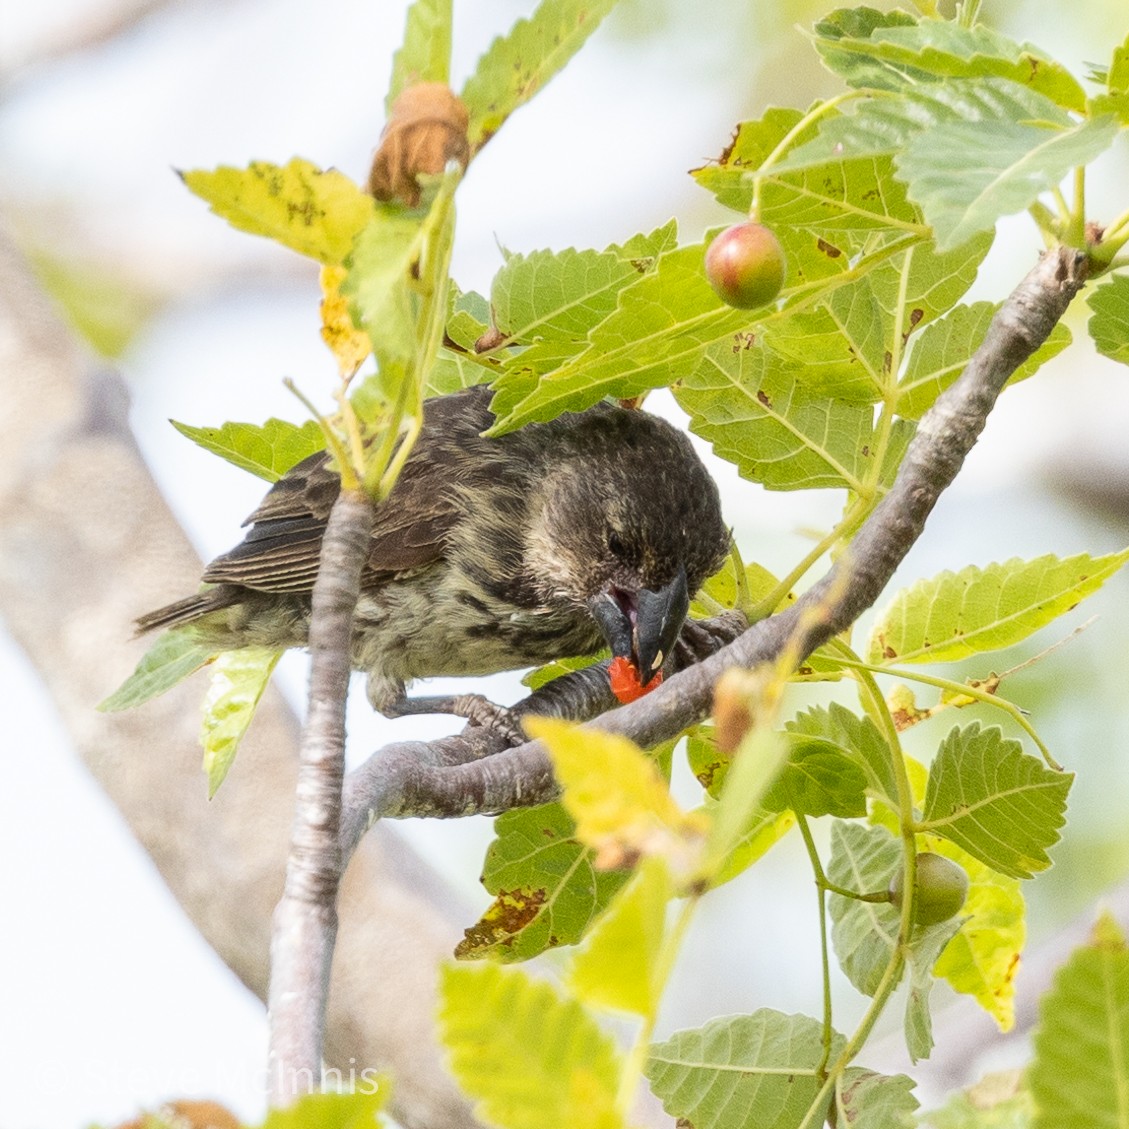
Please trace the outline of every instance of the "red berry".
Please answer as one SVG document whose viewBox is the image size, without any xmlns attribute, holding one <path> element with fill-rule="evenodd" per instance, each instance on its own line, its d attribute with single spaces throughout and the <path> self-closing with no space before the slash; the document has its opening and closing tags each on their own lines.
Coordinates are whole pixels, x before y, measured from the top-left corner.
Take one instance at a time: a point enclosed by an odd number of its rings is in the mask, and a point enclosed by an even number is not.
<svg viewBox="0 0 1129 1129">
<path fill-rule="evenodd" d="M 715 237 L 706 251 L 705 264 L 707 278 L 712 288 L 725 303 L 740 309 L 755 308 L 771 302 L 781 290 L 785 276 L 785 259 L 783 250 L 772 230 L 752 221 L 731 226 Z"/>
<path fill-rule="evenodd" d="M 663 681 L 662 671 L 658 671 L 646 686 L 642 685 L 638 670 L 630 660 L 622 656 L 618 656 L 612 660 L 609 669 L 610 684 L 614 695 L 623 705 L 633 701 L 654 689 Z"/>
</svg>

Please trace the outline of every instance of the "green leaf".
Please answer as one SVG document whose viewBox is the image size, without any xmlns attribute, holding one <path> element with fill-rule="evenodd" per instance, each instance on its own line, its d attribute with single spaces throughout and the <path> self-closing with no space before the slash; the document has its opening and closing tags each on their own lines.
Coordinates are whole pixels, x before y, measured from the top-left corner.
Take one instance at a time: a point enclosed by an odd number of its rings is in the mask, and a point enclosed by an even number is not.
<svg viewBox="0 0 1129 1129">
<path fill-rule="evenodd" d="M 375 214 L 358 236 L 342 291 L 350 300 L 356 323 L 368 333 L 381 370 L 376 378 L 388 389 L 394 388 L 398 375 L 403 373 L 416 348 L 416 327 L 417 301 L 412 278 L 413 268 L 418 259 L 422 243 L 423 220 L 390 205 L 378 205 Z M 384 398 L 393 398 L 389 390 Z"/>
<path fill-rule="evenodd" d="M 111 695 L 96 707 L 103 712 L 114 712 L 131 708 L 162 694 L 216 658 L 217 650 L 213 645 L 202 644 L 193 628 L 187 627 L 165 632 L 159 636 L 142 658 L 129 678 Z"/>
<path fill-rule="evenodd" d="M 875 451 L 873 409 L 869 404 L 848 401 L 812 391 L 797 379 L 799 371 L 755 342 L 741 348 L 727 344 L 710 347 L 700 364 L 673 388 L 680 406 L 690 415 L 690 430 L 709 442 L 718 456 L 734 464 L 742 476 L 772 489 L 846 488 L 861 493 L 870 475 Z"/>
<path fill-rule="evenodd" d="M 883 399 L 896 377 L 893 361 L 903 355 L 905 339 L 950 309 L 967 291 L 992 243 L 991 235 L 982 235 L 944 254 L 922 243 L 888 258 L 876 257 L 850 286 L 835 286 L 810 309 L 784 310 L 779 317 L 765 323 L 763 337 L 769 347 L 792 361 L 805 386 L 823 394 L 869 403 Z"/>
<path fill-rule="evenodd" d="M 1046 850 L 1058 841 L 1073 775 L 1050 770 L 1038 759 L 1024 754 L 1018 741 L 1004 739 L 997 727 L 982 730 L 978 722 L 961 729 L 954 729 L 948 734 L 931 766 L 921 829 L 949 839 L 991 868 L 1014 878 L 1028 878 L 1051 865 Z"/>
<path fill-rule="evenodd" d="M 668 1114 L 700 1129 L 731 1129 L 735 1126 L 754 1126 L 758 1129 L 795 1129 L 812 1109 L 821 1081 L 815 1072 L 822 1058 L 822 1025 L 813 1018 L 760 1009 L 752 1014 L 716 1018 L 700 1028 L 680 1031 L 664 1042 L 654 1043 L 644 1072 Z M 824 1104 L 806 1119 L 811 1124 L 823 1124 L 829 1102 Z M 831 1058 L 841 1051 L 845 1041 L 841 1035 L 832 1035 Z"/>
<path fill-rule="evenodd" d="M 387 1124 L 379 1112 L 385 1104 L 390 1084 L 371 1067 L 359 1071 L 360 1078 L 353 1093 L 333 1092 L 304 1094 L 288 1107 L 270 1109 L 260 1129 L 378 1129 Z"/>
<path fill-rule="evenodd" d="M 956 380 L 982 342 L 993 317 L 1001 306 L 979 301 L 969 306 L 957 306 L 943 319 L 927 326 L 915 342 L 903 376 L 898 385 L 897 412 L 904 418 L 919 420 L 940 394 Z M 1012 385 L 1031 376 L 1045 363 L 1071 343 L 1071 333 L 1061 322 L 1056 325 L 1043 345 L 1017 369 L 1007 383 Z"/>
<path fill-rule="evenodd" d="M 919 1104 L 913 1094 L 914 1080 L 904 1075 L 886 1076 L 858 1067 L 849 1067 L 844 1073 L 838 1102 L 839 1116 L 837 1123 L 850 1129 L 913 1129 L 918 1123 L 914 1114 Z"/>
<path fill-rule="evenodd" d="M 474 73 L 465 84 L 460 96 L 471 114 L 468 135 L 473 153 L 477 152 L 498 130 L 510 114 L 534 96 L 575 54 L 615 5 L 615 0 L 542 0 L 531 17 L 519 19 L 507 35 L 497 38 L 478 62 Z"/>
<path fill-rule="evenodd" d="M 1087 298 L 1092 314 L 1089 320 L 1089 331 L 1099 353 L 1124 364 L 1129 364 L 1129 276 L 1115 274 L 1094 289 Z"/>
<path fill-rule="evenodd" d="M 933 982 L 933 969 L 942 951 L 961 927 L 960 919 L 956 918 L 927 927 L 915 929 L 912 944 L 907 955 L 909 970 L 909 983 L 904 1020 L 904 1032 L 908 1051 L 913 1063 L 928 1057 L 934 1047 L 929 1000 Z"/>
<path fill-rule="evenodd" d="M 240 230 L 270 238 L 327 265 L 340 265 L 349 254 L 357 235 L 363 230 L 373 214 L 376 203 L 345 175 L 334 169 L 322 171 L 308 161 L 296 157 L 283 167 L 265 162 L 252 162 L 245 170 L 222 166 L 214 171 L 195 170 L 180 174 L 188 188 L 211 205 L 212 210 Z"/>
<path fill-rule="evenodd" d="M 385 105 L 386 112 L 390 113 L 393 103 L 406 87 L 423 82 L 449 82 L 449 69 L 451 49 L 452 0 L 414 0 L 407 12 L 404 40 L 393 56 L 392 77 Z"/>
<path fill-rule="evenodd" d="M 594 865 L 595 852 L 575 838 L 575 825 L 560 802 L 532 808 L 513 810 L 495 820 L 496 837 L 487 851 L 482 881 L 495 900 L 477 924 L 469 928 L 455 955 L 463 959 L 491 958 L 504 961 L 524 961 L 552 947 L 577 943 L 630 877 L 630 872 L 597 870 Z"/>
<path fill-rule="evenodd" d="M 203 448 L 225 459 L 236 466 L 270 482 L 274 482 L 303 459 L 325 448 L 325 436 L 317 422 L 312 420 L 299 425 L 272 417 L 262 425 L 227 422 L 218 427 L 196 427 L 171 420 L 173 427 Z"/>
<path fill-rule="evenodd" d="M 864 9 L 868 13 L 852 26 L 832 16 L 816 25 L 816 46 L 827 65 L 853 85 L 898 90 L 908 86 L 960 78 L 981 79 L 994 75 L 1040 92 L 1067 110 L 1082 111 L 1086 104 L 1085 91 L 1069 71 L 1029 44 L 1020 44 L 981 24 L 968 28 L 950 20 L 924 19 L 915 23 L 899 11 L 882 16 Z"/>
<path fill-rule="evenodd" d="M 955 991 L 972 996 L 995 1020 L 1001 1031 L 1009 1031 L 1014 1024 L 1015 978 L 1026 937 L 1025 906 L 1019 880 L 998 873 L 954 844 L 929 836 L 928 849 L 956 861 L 969 876 L 969 893 L 961 914 L 965 919 L 961 929 L 944 949 L 933 970 L 935 975 L 946 980 Z"/>
<path fill-rule="evenodd" d="M 1041 1000 L 1039 1025 L 1034 1038 L 1035 1060 L 1029 1071 L 1029 1082 L 1038 1112 L 1034 1122 L 1036 1129 L 1075 1129 L 1080 1126 L 1125 1127 L 1129 1122 L 1129 1036 L 1129 956 L 1124 933 L 1108 911 L 1099 918 L 1089 943 L 1077 950 L 1055 976 L 1051 989 Z"/>
<path fill-rule="evenodd" d="M 207 776 L 210 799 L 217 792 L 233 762 L 240 743 L 253 717 L 282 651 L 263 647 L 249 647 L 221 653 L 216 659 L 212 669 L 212 680 L 204 700 L 201 740 L 204 750 L 204 769 Z"/>
<path fill-rule="evenodd" d="M 773 812 L 755 807 L 747 820 L 746 828 L 737 838 L 725 859 L 710 877 L 711 888 L 720 886 L 738 876 L 760 859 L 789 832 L 796 822 L 795 816 L 791 811 Z M 710 811 L 711 805 L 707 802 L 706 810 Z"/>
<path fill-rule="evenodd" d="M 554 371 L 529 375 L 529 349 L 494 384 L 496 391 L 492 406 L 498 419 L 490 434 L 501 434 L 533 421 L 547 421 L 566 411 L 581 411 L 607 396 L 627 399 L 648 390 L 669 385 L 695 366 L 710 343 L 726 339 L 750 324 L 750 313 L 723 305 L 707 282 L 703 269 L 704 244 L 693 244 L 661 255 L 656 268 L 621 291 L 617 309 L 590 333 L 587 347 Z"/>
<path fill-rule="evenodd" d="M 676 893 L 670 872 L 663 859 L 645 858 L 629 886 L 618 895 L 596 924 L 583 947 L 573 959 L 567 983 L 572 992 L 586 1004 L 648 1016 L 654 1016 L 664 987 L 657 964 L 664 937 L 667 906 Z"/>
<path fill-rule="evenodd" d="M 907 182 L 909 198 L 920 205 L 934 232 L 938 249 L 954 249 L 978 233 L 991 230 L 999 218 L 1025 210 L 1045 191 L 1055 188 L 1073 168 L 1087 165 L 1109 147 L 1120 128 L 1115 117 L 1108 115 L 1064 128 L 1026 121 L 958 121 L 943 123 L 914 137 L 897 161 L 898 176 Z"/>
<path fill-rule="evenodd" d="M 600 1030 L 592 1016 L 576 1000 L 565 997 L 548 982 L 534 980 L 519 970 L 484 964 L 448 966 L 442 970 L 440 1024 L 443 1044 L 448 1048 L 451 1071 L 465 1093 L 475 1100 L 475 1116 L 503 1129 L 543 1129 L 547 1126 L 568 1126 L 572 1129 L 619 1129 L 624 1124 L 615 1104 L 621 1066 L 613 1039 Z"/>
<path fill-rule="evenodd" d="M 781 772 L 763 799 L 763 806 L 770 811 L 788 810 L 810 816 L 833 815 L 842 818 L 862 817 L 866 814 L 866 776 L 856 760 L 832 742 L 792 731 L 784 735 L 789 747 L 789 756 Z"/>
<path fill-rule="evenodd" d="M 829 898 L 833 945 L 841 967 L 853 985 L 866 996 L 876 992 L 897 945 L 900 913 L 890 902 L 866 902 L 833 894 Z M 891 876 L 902 863 L 902 847 L 884 827 L 834 821 L 831 832 L 831 854 L 827 867 L 827 879 L 845 889 L 866 893 L 887 889 Z"/>
<path fill-rule="evenodd" d="M 1050 554 L 1030 561 L 1013 560 L 981 567 L 970 566 L 955 574 L 947 571 L 899 591 L 872 627 L 867 661 L 876 665 L 952 661 L 1013 645 L 1068 611 L 1096 590 L 1129 560 L 1129 549 L 1097 558 L 1084 554 L 1062 560 Z"/>
<path fill-rule="evenodd" d="M 896 810 L 898 805 L 896 785 L 893 772 L 893 752 L 870 717 L 859 717 L 838 703 L 832 703 L 828 708 L 814 707 L 800 713 L 786 725 L 787 732 L 822 739 L 832 744 L 845 755 L 851 757 L 865 775 L 867 792 L 873 798 L 881 801 L 891 810 Z"/>
<path fill-rule="evenodd" d="M 557 252 L 546 250 L 511 255 L 493 280 L 491 294 L 494 324 L 509 340 L 529 344 L 541 338 L 582 343 L 591 329 L 615 310 L 618 295 L 625 285 L 654 269 L 658 255 L 676 246 L 677 231 L 673 220 L 648 235 L 635 236 L 625 247 L 613 246 L 602 251 L 567 249 Z"/>
</svg>

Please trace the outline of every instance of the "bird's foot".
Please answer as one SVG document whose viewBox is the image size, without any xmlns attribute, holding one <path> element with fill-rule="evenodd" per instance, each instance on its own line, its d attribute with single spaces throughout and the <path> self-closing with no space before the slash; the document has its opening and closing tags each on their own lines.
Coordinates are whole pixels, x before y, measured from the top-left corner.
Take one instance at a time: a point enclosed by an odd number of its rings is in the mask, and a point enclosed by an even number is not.
<svg viewBox="0 0 1129 1129">
<path fill-rule="evenodd" d="M 479 694 L 470 693 L 458 695 L 443 696 L 403 697 L 380 708 L 387 717 L 398 717 L 412 715 L 442 713 L 464 718 L 471 724 L 493 730 L 502 735 L 512 747 L 525 743 L 527 739 L 516 714 L 508 708 L 497 704 Z"/>
</svg>

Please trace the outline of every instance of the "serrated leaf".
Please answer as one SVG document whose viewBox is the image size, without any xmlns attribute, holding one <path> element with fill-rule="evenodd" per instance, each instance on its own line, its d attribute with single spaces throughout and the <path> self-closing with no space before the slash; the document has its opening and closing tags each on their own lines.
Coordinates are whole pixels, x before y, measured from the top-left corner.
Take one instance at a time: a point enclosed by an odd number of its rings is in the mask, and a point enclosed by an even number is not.
<svg viewBox="0 0 1129 1129">
<path fill-rule="evenodd" d="M 1088 323 L 1090 334 L 1099 353 L 1124 364 L 1129 364 L 1129 276 L 1115 274 L 1094 289 L 1086 298 L 1092 313 Z"/>
<path fill-rule="evenodd" d="M 1024 211 L 1044 192 L 1055 188 L 1072 169 L 1089 164 L 1110 146 L 1119 129 L 1117 119 L 1108 115 L 1064 128 L 1026 121 L 955 121 L 943 123 L 913 137 L 897 161 L 898 177 L 906 181 L 909 198 L 920 205 L 941 251 L 957 247 L 977 234 L 992 230 L 998 218 Z"/>
<path fill-rule="evenodd" d="M 393 56 L 392 77 L 385 104 L 386 112 L 390 113 L 393 103 L 406 87 L 423 82 L 448 82 L 451 48 L 452 0 L 414 0 L 407 12 L 404 39 Z"/>
<path fill-rule="evenodd" d="M 815 817 L 833 815 L 842 818 L 862 817 L 866 814 L 866 775 L 855 760 L 831 741 L 790 731 L 783 735 L 789 747 L 788 758 L 780 774 L 767 792 L 762 802 L 769 811 L 791 810 L 797 813 Z"/>
<path fill-rule="evenodd" d="M 705 581 L 697 596 L 692 600 L 690 614 L 692 618 L 706 618 L 716 613 L 715 603 L 728 611 L 736 607 L 738 598 L 737 572 L 732 556 L 728 556 L 719 571 Z M 745 564 L 745 582 L 750 600 L 754 603 L 761 601 L 776 589 L 779 579 L 755 561 Z M 783 602 L 794 602 L 793 596 Z"/>
<path fill-rule="evenodd" d="M 270 238 L 327 265 L 340 265 L 350 253 L 354 241 L 372 217 L 376 203 L 345 175 L 334 169 L 322 171 L 310 162 L 296 157 L 283 167 L 266 162 L 252 162 L 245 170 L 224 166 L 213 171 L 195 170 L 180 174 L 188 188 L 210 204 L 212 210 L 240 230 Z"/>
<path fill-rule="evenodd" d="M 567 249 L 557 252 L 546 250 L 511 255 L 492 281 L 491 299 L 495 325 L 509 340 L 529 344 L 543 337 L 581 343 L 592 328 L 615 310 L 618 294 L 624 285 L 653 270 L 659 254 L 674 247 L 677 235 L 674 220 L 649 234 L 636 236 L 625 247 L 613 246 L 602 251 Z"/>
<path fill-rule="evenodd" d="M 1122 929 L 1107 911 L 1097 920 L 1090 942 L 1074 952 L 1065 966 L 1056 973 L 1051 989 L 1041 1000 L 1039 1025 L 1034 1036 L 1035 1060 L 1029 1070 L 1029 1085 L 1038 1110 L 1034 1123 L 1036 1129 L 1075 1129 L 1080 1126 L 1125 1127 L 1129 1122 L 1129 1037 L 1129 952 Z"/>
<path fill-rule="evenodd" d="M 953 859 L 969 876 L 969 894 L 960 914 L 964 920 L 961 928 L 942 952 L 933 969 L 935 975 L 946 980 L 955 991 L 972 996 L 1005 1033 L 1014 1025 L 1015 978 L 1026 937 L 1025 906 L 1019 880 L 998 873 L 952 843 L 929 836 L 927 849 Z"/>
<path fill-rule="evenodd" d="M 1001 306 L 979 301 L 969 306 L 957 306 L 941 320 L 927 326 L 916 339 L 903 376 L 899 382 L 896 409 L 901 417 L 917 420 L 932 406 L 938 396 L 957 379 L 983 340 L 992 319 Z M 1045 363 L 1071 343 L 1071 334 L 1065 325 L 1059 322 L 1041 347 L 1018 368 L 1009 379 L 1008 386 L 1030 377 Z"/>
<path fill-rule="evenodd" d="M 333 1092 L 304 1094 L 288 1107 L 270 1109 L 259 1129 L 378 1129 L 388 1123 L 380 1114 L 391 1088 L 390 1083 L 370 1067 L 359 1072 L 360 1078 L 353 1093 Z"/>
<path fill-rule="evenodd" d="M 947 571 L 899 591 L 874 625 L 868 648 L 868 662 L 876 665 L 952 661 L 1015 644 L 1068 611 L 1099 588 L 1129 560 L 1129 549 L 1097 558 L 1084 554 L 1062 560 L 1050 554 L 1028 561 L 1016 559 L 979 568 L 972 565 L 955 574 Z"/>
<path fill-rule="evenodd" d="M 512 372 L 506 370 L 496 382 L 492 407 L 498 419 L 490 434 L 502 434 L 529 422 L 550 420 L 565 411 L 581 411 L 608 395 L 628 399 L 648 390 L 669 385 L 695 365 L 711 343 L 726 339 L 751 323 L 750 314 L 722 304 L 704 277 L 704 244 L 694 244 L 661 255 L 654 270 L 621 291 L 617 309 L 590 332 L 586 349 L 551 372 L 529 374 L 529 349 L 517 358 Z"/>
<path fill-rule="evenodd" d="M 692 865 L 693 857 L 699 853 L 708 826 L 698 813 L 684 813 L 671 796 L 666 782 L 648 755 L 627 738 L 549 718 L 527 718 L 524 725 L 531 736 L 544 742 L 563 790 L 562 803 L 575 822 L 577 839 L 596 850 L 596 867 L 618 867 L 642 854 L 661 854 L 675 861 L 677 869 Z"/>
<path fill-rule="evenodd" d="M 614 1043 L 578 1001 L 565 997 L 549 983 L 532 979 L 520 970 L 484 964 L 448 966 L 442 970 L 440 1021 L 442 1040 L 448 1050 L 451 1071 L 464 1092 L 475 1100 L 475 1116 L 504 1129 L 542 1129 L 546 1126 L 568 1126 L 572 1129 L 620 1129 L 624 1124 L 615 1106 L 621 1063 Z"/>
<path fill-rule="evenodd" d="M 735 1126 L 754 1126 L 758 1129 L 794 1129 L 806 1116 L 811 1124 L 822 1124 L 829 1102 L 812 1109 L 821 1083 L 816 1071 L 822 1057 L 822 1025 L 813 1018 L 760 1009 L 749 1015 L 734 1015 L 713 1020 L 700 1028 L 680 1031 L 664 1042 L 654 1043 L 644 1071 L 667 1113 L 700 1129 L 731 1129 Z M 832 1034 L 831 1058 L 840 1052 L 845 1042 L 841 1035 Z"/>
<path fill-rule="evenodd" d="M 871 718 L 858 716 L 836 702 L 832 703 L 828 708 L 814 707 L 800 713 L 785 726 L 790 733 L 822 739 L 831 743 L 845 755 L 851 757 L 865 775 L 867 792 L 874 798 L 880 800 L 891 810 L 897 809 L 897 790 L 893 772 L 892 751 Z"/>
<path fill-rule="evenodd" d="M 264 647 L 248 647 L 221 653 L 213 663 L 211 684 L 204 698 L 201 740 L 204 750 L 203 765 L 208 781 L 209 799 L 215 795 L 227 774 L 277 663 L 283 651 Z"/>
<path fill-rule="evenodd" d="M 655 1015 L 663 987 L 661 972 L 657 963 L 664 936 L 667 906 L 676 893 L 672 877 L 663 859 L 644 859 L 628 887 L 621 891 L 596 924 L 583 947 L 573 958 L 567 982 L 572 992 L 586 1004 L 646 1016 Z"/>
<path fill-rule="evenodd" d="M 874 995 L 897 946 L 900 913 L 890 902 L 866 902 L 833 894 L 829 897 L 829 910 L 832 920 L 832 942 L 841 967 L 853 985 L 865 995 Z M 827 866 L 827 878 L 838 887 L 863 893 L 887 889 L 892 874 L 901 866 L 902 847 L 884 827 L 834 821 L 831 832 L 831 854 Z"/>
<path fill-rule="evenodd" d="M 838 1101 L 839 1117 L 837 1123 L 849 1129 L 913 1129 L 918 1123 L 914 1114 L 919 1104 L 912 1092 L 915 1084 L 912 1079 L 904 1075 L 886 1076 L 858 1067 L 849 1067 L 844 1073 Z"/>
<path fill-rule="evenodd" d="M 594 864 L 595 853 L 575 837 L 575 824 L 559 802 L 505 813 L 495 821 L 496 837 L 487 851 L 482 882 L 495 899 L 478 923 L 467 930 L 454 955 L 463 959 L 491 958 L 503 961 L 524 961 L 550 948 L 576 943 L 631 876 L 627 871 L 597 870 Z"/>
<path fill-rule="evenodd" d="M 1018 43 L 981 24 L 968 28 L 954 21 L 936 19 L 906 20 L 903 12 L 871 17 L 850 27 L 825 21 L 817 25 L 817 48 L 829 67 L 853 85 L 898 90 L 910 85 L 964 78 L 981 79 L 996 76 L 1040 92 L 1067 110 L 1082 111 L 1086 104 L 1085 91 L 1069 71 L 1030 44 Z"/>
<path fill-rule="evenodd" d="M 1023 753 L 1019 742 L 1003 738 L 998 728 L 981 729 L 978 722 L 961 729 L 954 729 L 948 734 L 931 766 L 921 829 L 950 840 L 991 868 L 1014 878 L 1028 878 L 1051 865 L 1046 850 L 1060 839 L 1059 830 L 1065 821 L 1066 800 L 1074 775 L 1050 770 L 1041 761 Z"/>
<path fill-rule="evenodd" d="M 673 388 L 680 406 L 690 415 L 690 430 L 710 442 L 716 455 L 736 465 L 741 476 L 772 489 L 843 488 L 863 492 L 874 454 L 873 410 L 869 404 L 847 401 L 813 392 L 797 381 L 795 371 L 757 343 L 739 349 L 728 344 L 710 347 L 700 364 Z"/>
<path fill-rule="evenodd" d="M 219 427 L 196 427 L 171 420 L 172 425 L 182 434 L 206 450 L 218 455 L 234 465 L 273 483 L 304 458 L 325 448 L 325 435 L 316 421 L 307 421 L 301 425 L 271 417 L 263 425 L 227 422 Z"/>
<path fill-rule="evenodd" d="M 142 657 L 134 671 L 115 692 L 98 704 L 97 708 L 104 712 L 114 712 L 134 707 L 162 694 L 216 658 L 217 651 L 214 646 L 201 643 L 195 631 L 190 626 L 162 633 Z"/>
<path fill-rule="evenodd" d="M 915 928 L 912 944 L 907 953 L 909 981 L 903 1027 L 908 1051 L 913 1063 L 928 1057 L 933 1048 L 932 1025 L 929 1001 L 934 977 L 933 969 L 942 951 L 961 927 L 960 919 L 956 918 L 926 927 Z"/>
<path fill-rule="evenodd" d="M 468 135 L 473 153 L 478 151 L 497 131 L 511 113 L 530 99 L 571 59 L 614 6 L 616 0 L 542 0 L 531 17 L 519 19 L 507 35 L 498 37 L 478 62 L 474 73 L 467 81 L 460 96 L 471 114 Z"/>
</svg>

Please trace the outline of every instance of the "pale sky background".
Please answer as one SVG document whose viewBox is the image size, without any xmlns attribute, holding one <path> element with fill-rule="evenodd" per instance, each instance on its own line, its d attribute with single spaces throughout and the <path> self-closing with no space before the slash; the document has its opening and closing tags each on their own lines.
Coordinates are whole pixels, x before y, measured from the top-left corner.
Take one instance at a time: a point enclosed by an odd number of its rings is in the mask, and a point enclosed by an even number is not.
<svg viewBox="0 0 1129 1129">
<path fill-rule="evenodd" d="M 403 25 L 403 0 L 330 0 L 316 7 L 293 0 L 244 0 L 231 4 L 178 2 L 109 45 L 22 73 L 0 93 L 0 204 L 24 234 L 106 258 L 157 284 L 175 274 L 188 292 L 153 321 L 122 361 L 134 397 L 133 420 L 146 455 L 205 559 L 231 546 L 263 486 L 176 436 L 165 419 L 212 425 L 227 419 L 304 418 L 280 379 L 289 375 L 323 404 L 334 379 L 333 361 L 318 339 L 316 274 L 288 253 L 229 229 L 185 190 L 170 170 L 303 156 L 362 180 L 380 128 L 391 54 Z M 265 1027 L 262 1009 L 197 937 L 112 807 L 73 756 L 42 689 L 0 627 L 0 681 L 9 710 L 7 786 L 0 791 L 0 900 L 8 909 L 0 936 L 0 1039 L 7 1069 L 0 1091 L 0 1125 L 13 1129 L 115 1122 L 171 1096 L 215 1096 L 252 1121 L 260 1116 Z M 678 215 L 687 240 L 729 217 L 684 175 L 725 146 L 735 122 L 774 104 L 805 103 L 784 81 L 803 42 L 789 25 L 811 21 L 793 5 L 680 5 L 637 0 L 489 145 L 462 187 L 454 275 L 463 287 L 486 291 L 502 245 L 515 250 L 605 245 Z M 1071 354 L 1071 361 L 1012 391 L 903 572 L 907 579 L 971 562 L 1124 547 L 1128 533 L 1066 512 L 1046 494 L 1054 468 L 1081 457 L 1124 459 L 1129 416 L 1124 369 Z M 765 1006 L 815 1013 L 819 1004 L 810 879 L 793 843 L 706 902 L 673 992 L 664 1031 L 723 1012 Z M 770 568 L 786 569 L 805 544 L 796 531 L 830 522 L 838 499 L 820 495 L 767 495 L 720 465 L 727 514 L 748 552 Z M 1044 0 L 1008 8 L 1021 33 L 1068 64 L 1104 60 L 1129 26 L 1122 4 L 1092 2 L 1094 19 L 1062 19 L 1060 5 Z M 0 68 L 8 69 L 103 7 L 99 0 L 6 1 L 0 34 Z M 1123 584 L 1089 603 L 1069 624 L 1100 611 L 1105 619 L 1058 662 L 1086 666 L 1101 701 L 1124 704 L 1125 655 L 1107 661 L 1126 628 Z M 480 906 L 487 900 L 476 882 L 489 820 L 405 825 L 404 832 Z M 490 39 L 533 3 L 456 1 L 456 87 Z M 1079 766 L 1093 746 L 1125 750 L 1125 716 L 1048 717 L 1045 735 L 1068 762 Z M 1009 222 L 973 297 L 1002 298 L 1033 260 L 1037 245 L 1027 224 Z M 371 715 L 360 694 L 350 717 L 351 750 L 364 754 L 391 738 L 452 731 L 447 719 L 382 720 Z M 1126 153 L 1122 147 L 1090 187 L 1091 212 L 1106 217 L 1125 207 Z M 1129 787 L 1125 753 L 1080 783 L 1071 807 Z M 285 661 L 281 678 L 296 704 L 302 697 L 303 660 Z M 517 677 L 505 675 L 480 687 L 503 701 L 519 696 Z M 1100 837 L 1125 817 L 1105 804 L 1088 828 Z M 714 929 L 749 940 L 717 951 Z M 762 948 L 773 963 L 750 968 L 750 952 Z M 51 791 L 50 823 L 36 799 Z"/>
</svg>

